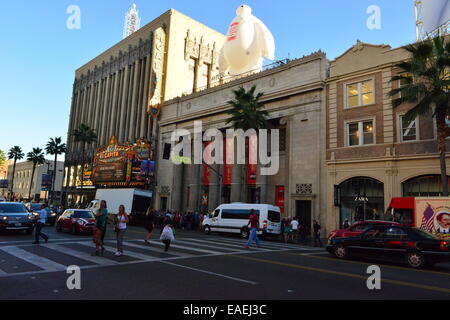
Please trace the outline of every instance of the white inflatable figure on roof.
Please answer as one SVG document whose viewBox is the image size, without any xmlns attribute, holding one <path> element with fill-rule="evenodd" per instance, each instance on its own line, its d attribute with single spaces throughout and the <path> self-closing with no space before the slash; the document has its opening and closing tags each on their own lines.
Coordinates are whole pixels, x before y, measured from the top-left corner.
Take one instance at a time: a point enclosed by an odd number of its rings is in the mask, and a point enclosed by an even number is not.
<svg viewBox="0 0 450 320">
<path fill-rule="evenodd" d="M 250 7 L 246 5 L 242 5 L 236 10 L 237 15 L 234 20 L 230 23 L 227 39 L 222 49 L 219 63 L 222 74 L 229 75 L 236 75 L 251 72 L 261 71 L 264 58 L 274 60 L 275 50 L 275 42 L 272 34 L 266 26 L 259 19 L 252 15 L 252 11 Z"/>
</svg>

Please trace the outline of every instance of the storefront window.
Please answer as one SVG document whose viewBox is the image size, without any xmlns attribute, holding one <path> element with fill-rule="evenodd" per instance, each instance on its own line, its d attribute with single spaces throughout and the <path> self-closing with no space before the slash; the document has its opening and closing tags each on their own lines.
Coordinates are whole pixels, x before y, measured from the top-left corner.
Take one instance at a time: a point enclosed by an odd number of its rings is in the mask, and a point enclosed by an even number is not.
<svg viewBox="0 0 450 320">
<path fill-rule="evenodd" d="M 366 177 L 357 177 L 345 181 L 339 185 L 340 193 L 340 225 L 341 227 L 346 219 L 351 223 L 364 220 L 375 220 L 382 219 L 384 208 L 384 187 L 383 183 L 374 179 Z"/>
<path fill-rule="evenodd" d="M 441 180 L 441 175 L 425 175 L 423 176 L 418 176 L 406 181 L 402 184 L 403 188 L 403 196 L 408 197 L 427 197 L 440 196 L 442 195 Z M 447 185 L 450 181 L 450 177 L 447 177 Z"/>
</svg>

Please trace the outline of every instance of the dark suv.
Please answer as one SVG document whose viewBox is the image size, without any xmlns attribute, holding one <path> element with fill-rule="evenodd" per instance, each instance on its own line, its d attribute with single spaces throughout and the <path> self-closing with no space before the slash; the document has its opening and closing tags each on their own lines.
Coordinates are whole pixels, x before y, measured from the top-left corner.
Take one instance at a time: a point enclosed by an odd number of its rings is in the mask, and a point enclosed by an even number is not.
<svg viewBox="0 0 450 320">
<path fill-rule="evenodd" d="M 0 230 L 11 230 L 26 231 L 27 234 L 32 234 L 33 230 L 36 220 L 36 215 L 28 211 L 24 204 L 20 203 L 4 202 L 0 202 Z"/>
</svg>

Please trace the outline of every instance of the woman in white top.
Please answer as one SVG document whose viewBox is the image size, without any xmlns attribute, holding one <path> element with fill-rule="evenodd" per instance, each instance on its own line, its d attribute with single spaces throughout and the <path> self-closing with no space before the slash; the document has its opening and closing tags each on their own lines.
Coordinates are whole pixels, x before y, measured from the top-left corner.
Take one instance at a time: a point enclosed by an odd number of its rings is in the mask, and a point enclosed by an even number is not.
<svg viewBox="0 0 450 320">
<path fill-rule="evenodd" d="M 117 221 L 115 229 L 116 233 L 117 243 L 117 252 L 114 254 L 117 256 L 122 256 L 123 254 L 123 241 L 126 229 L 127 229 L 127 224 L 129 223 L 129 219 L 127 214 L 126 214 L 124 205 L 120 205 L 119 208 L 119 212 L 117 217 Z"/>
</svg>

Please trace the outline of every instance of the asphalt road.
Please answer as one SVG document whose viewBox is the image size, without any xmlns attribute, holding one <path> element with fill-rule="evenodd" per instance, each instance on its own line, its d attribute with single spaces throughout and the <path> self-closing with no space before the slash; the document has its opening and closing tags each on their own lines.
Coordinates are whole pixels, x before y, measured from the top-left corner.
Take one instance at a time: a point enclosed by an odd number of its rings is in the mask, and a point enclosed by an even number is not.
<svg viewBox="0 0 450 320">
<path fill-rule="evenodd" d="M 144 229 L 132 226 L 127 231 L 124 257 L 114 257 L 114 232 L 110 229 L 107 234 L 107 251 L 103 258 L 90 256 L 94 249 L 91 237 L 58 233 L 51 226 L 45 229 L 51 240 L 48 244 L 32 245 L 33 237 L 24 234 L 10 233 L 0 233 L 0 299 L 138 299 L 161 300 L 278 300 L 325 299 L 450 299 L 450 264 L 440 264 L 431 269 L 413 270 L 402 265 L 371 261 L 338 260 L 331 256 L 323 249 L 271 241 L 264 241 L 261 249 L 254 247 L 245 250 L 243 240 L 234 235 L 205 235 L 200 232 L 177 230 L 175 241 L 168 254 L 164 253 L 162 244 L 155 239 L 159 236 L 159 229 L 155 230 L 154 240 L 149 247 L 143 241 Z M 81 290 L 68 290 L 66 283 L 70 275 L 65 272 L 68 265 L 78 265 L 81 269 Z M 366 283 L 369 276 L 366 269 L 371 265 L 378 265 L 381 269 L 381 290 L 368 290 Z"/>
</svg>

